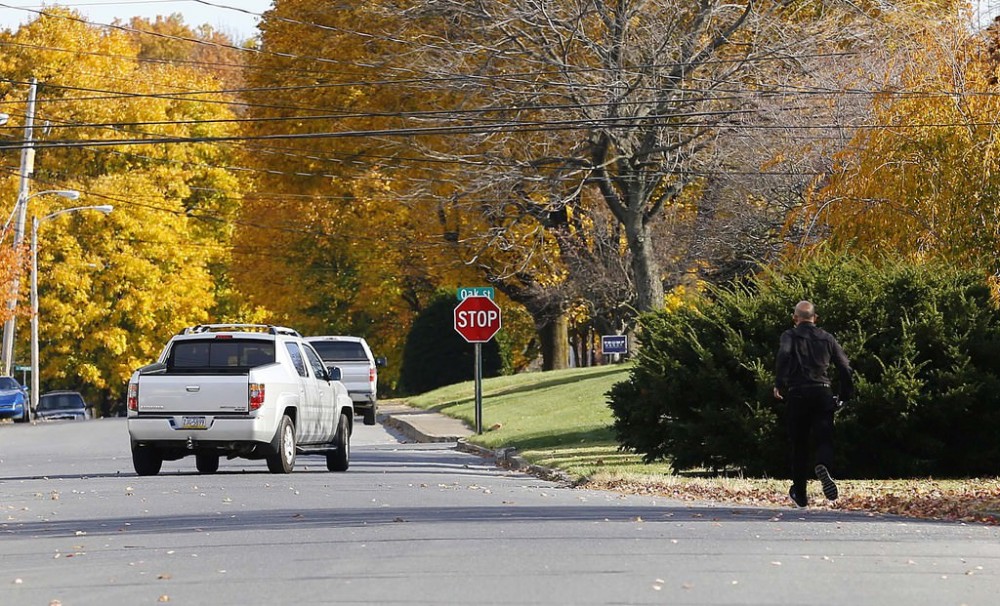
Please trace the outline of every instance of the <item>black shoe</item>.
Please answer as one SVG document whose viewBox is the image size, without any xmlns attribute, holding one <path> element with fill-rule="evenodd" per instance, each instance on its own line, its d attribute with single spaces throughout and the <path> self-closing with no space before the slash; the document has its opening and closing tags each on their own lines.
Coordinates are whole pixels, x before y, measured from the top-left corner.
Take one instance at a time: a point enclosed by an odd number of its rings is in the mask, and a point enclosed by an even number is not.
<svg viewBox="0 0 1000 606">
<path fill-rule="evenodd" d="M 804 495 L 800 495 L 795 489 L 794 485 L 789 488 L 789 496 L 795 503 L 799 507 L 806 507 L 808 503 L 808 498 Z"/>
<path fill-rule="evenodd" d="M 836 484 L 825 465 L 820 464 L 815 467 L 816 476 L 821 482 L 824 495 L 828 500 L 833 501 L 837 499 L 839 495 L 838 489 Z"/>
</svg>

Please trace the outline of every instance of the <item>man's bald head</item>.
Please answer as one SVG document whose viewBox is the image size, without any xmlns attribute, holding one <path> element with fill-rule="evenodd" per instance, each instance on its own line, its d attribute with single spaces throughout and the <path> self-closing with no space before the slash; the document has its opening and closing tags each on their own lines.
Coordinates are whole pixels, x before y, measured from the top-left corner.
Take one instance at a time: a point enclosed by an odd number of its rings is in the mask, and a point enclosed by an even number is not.
<svg viewBox="0 0 1000 606">
<path fill-rule="evenodd" d="M 814 322 L 816 318 L 815 306 L 810 301 L 804 300 L 797 303 L 794 310 L 793 318 L 797 321 Z"/>
</svg>

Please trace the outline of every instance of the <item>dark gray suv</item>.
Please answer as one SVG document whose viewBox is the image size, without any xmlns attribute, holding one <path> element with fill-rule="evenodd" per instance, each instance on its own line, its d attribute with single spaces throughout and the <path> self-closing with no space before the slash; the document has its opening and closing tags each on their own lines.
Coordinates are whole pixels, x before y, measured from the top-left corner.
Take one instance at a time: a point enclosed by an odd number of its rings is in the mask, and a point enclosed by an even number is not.
<svg viewBox="0 0 1000 606">
<path fill-rule="evenodd" d="M 40 395 L 34 417 L 38 420 L 83 420 L 91 418 L 91 410 L 80 393 L 73 391 L 54 391 Z"/>
</svg>

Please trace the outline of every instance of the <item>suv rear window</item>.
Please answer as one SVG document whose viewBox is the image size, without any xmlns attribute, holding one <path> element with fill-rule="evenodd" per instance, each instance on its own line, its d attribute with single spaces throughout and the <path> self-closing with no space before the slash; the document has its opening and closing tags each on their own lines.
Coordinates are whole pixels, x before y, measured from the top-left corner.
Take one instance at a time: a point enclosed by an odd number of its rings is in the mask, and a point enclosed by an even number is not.
<svg viewBox="0 0 1000 606">
<path fill-rule="evenodd" d="M 85 402 L 80 393 L 67 393 L 63 394 L 42 394 L 39 398 L 37 410 L 57 410 L 86 409 Z"/>
<path fill-rule="evenodd" d="M 197 369 L 223 370 L 230 369 L 245 369 L 275 363 L 275 346 L 273 341 L 210 338 L 203 340 L 186 340 L 175 343 L 167 359 L 167 367 L 174 370 Z"/>
<path fill-rule="evenodd" d="M 310 343 L 324 361 L 367 361 L 368 358 L 360 342 L 350 341 L 310 341 Z"/>
</svg>

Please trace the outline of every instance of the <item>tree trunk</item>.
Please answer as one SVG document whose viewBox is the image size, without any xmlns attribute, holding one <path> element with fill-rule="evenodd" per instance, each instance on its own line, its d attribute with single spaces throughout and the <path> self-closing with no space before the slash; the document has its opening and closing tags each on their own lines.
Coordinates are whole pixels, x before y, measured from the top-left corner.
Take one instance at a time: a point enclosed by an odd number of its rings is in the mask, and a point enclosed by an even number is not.
<svg viewBox="0 0 1000 606">
<path fill-rule="evenodd" d="M 538 327 L 543 362 L 541 367 L 544 371 L 568 368 L 569 352 L 569 335 L 568 331 L 569 321 L 564 312 L 551 319 L 545 324 Z"/>
<path fill-rule="evenodd" d="M 662 309 L 664 305 L 664 292 L 659 263 L 655 257 L 651 239 L 647 227 L 639 217 L 625 223 L 625 229 L 630 251 L 632 255 L 631 265 L 636 295 L 636 308 L 639 313 L 643 313 Z"/>
</svg>

